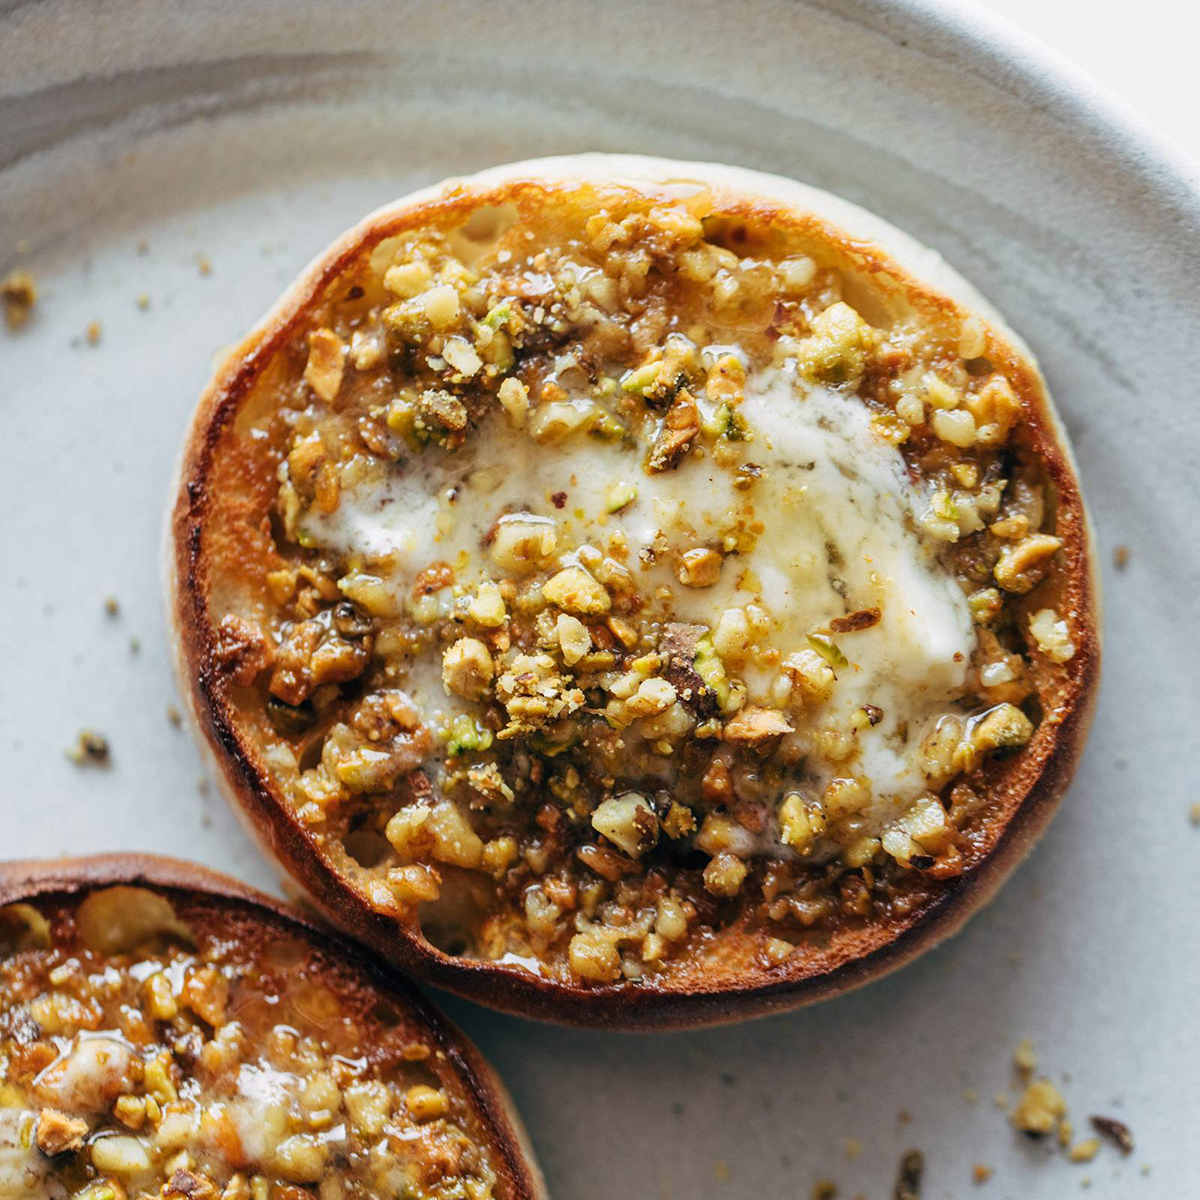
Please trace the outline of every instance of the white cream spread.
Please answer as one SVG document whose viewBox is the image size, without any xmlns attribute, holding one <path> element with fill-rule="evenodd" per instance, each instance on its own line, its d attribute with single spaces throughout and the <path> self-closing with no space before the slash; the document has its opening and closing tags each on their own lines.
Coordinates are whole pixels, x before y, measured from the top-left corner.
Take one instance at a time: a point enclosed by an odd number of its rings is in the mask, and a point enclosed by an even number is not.
<svg viewBox="0 0 1200 1200">
<path fill-rule="evenodd" d="M 0 1107 L 0 1196 L 7 1200 L 60 1200 L 68 1195 L 68 1190 L 61 1182 L 53 1177 L 51 1160 L 39 1152 L 33 1140 L 37 1114 L 26 1109 Z"/>
<path fill-rule="evenodd" d="M 459 585 L 503 576 L 482 547 L 487 533 L 504 513 L 525 512 L 554 523 L 564 563 L 582 543 L 600 547 L 619 529 L 630 547 L 627 562 L 644 596 L 669 587 L 666 618 L 715 626 L 723 610 L 756 603 L 770 618 L 759 638 L 785 656 L 806 647 L 806 636 L 846 613 L 878 607 L 882 618 L 873 628 L 834 636 L 852 666 L 839 670 L 838 686 L 820 716 L 835 721 L 868 703 L 883 711 L 879 723 L 858 735 L 859 753 L 848 768 L 813 771 L 820 785 L 843 773 L 867 778 L 875 800 L 864 816 L 875 832 L 897 817 L 925 784 L 914 760 L 922 734 L 961 691 L 975 638 L 963 590 L 936 559 L 936 546 L 920 533 L 915 518 L 929 505 L 928 491 L 911 479 L 900 451 L 873 433 L 866 404 L 853 395 L 807 383 L 789 363 L 750 374 L 740 414 L 753 435 L 744 457 L 764 472 L 750 492 L 736 489 L 734 474 L 707 454 L 691 453 L 675 469 L 650 475 L 642 468 L 644 450 L 579 434 L 543 447 L 496 415 L 453 454 L 433 445 L 379 476 L 345 489 L 332 516 L 309 509 L 299 525 L 306 537 L 385 580 L 402 604 L 418 572 L 439 559 L 454 565 Z M 717 584 L 703 588 L 681 587 L 668 552 L 647 568 L 637 556 L 645 547 L 684 549 L 728 529 L 730 510 L 749 516 L 753 548 L 726 558 Z M 426 714 L 462 706 L 442 688 L 439 663 L 413 663 L 406 686 Z M 749 666 L 739 672 L 752 702 L 771 704 L 781 669 Z M 615 513 L 605 513 L 610 486 L 623 481 L 637 488 L 637 498 Z"/>
</svg>

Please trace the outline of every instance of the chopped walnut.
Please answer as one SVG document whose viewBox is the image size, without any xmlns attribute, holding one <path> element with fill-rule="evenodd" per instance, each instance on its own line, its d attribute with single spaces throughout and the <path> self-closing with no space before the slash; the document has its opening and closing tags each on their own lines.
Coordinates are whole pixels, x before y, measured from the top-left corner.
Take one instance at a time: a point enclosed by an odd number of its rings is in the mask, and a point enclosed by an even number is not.
<svg viewBox="0 0 1200 1200">
<path fill-rule="evenodd" d="M 680 394 L 671 406 L 663 420 L 662 428 L 652 447 L 646 468 L 652 472 L 663 472 L 677 466 L 686 454 L 700 431 L 700 420 L 699 411 L 692 397 L 685 391 Z"/>
<path fill-rule="evenodd" d="M 1006 591 L 1022 594 L 1030 591 L 1043 577 L 1050 561 L 1062 546 L 1061 539 L 1045 534 L 1036 534 L 1025 538 L 1014 546 L 1005 546 L 1002 550 L 994 572 L 996 580 Z"/>
<path fill-rule="evenodd" d="M 272 665 L 274 653 L 270 643 L 260 626 L 244 618 L 230 614 L 223 618 L 217 628 L 215 654 L 218 661 L 238 686 L 249 687 L 258 675 Z"/>
<path fill-rule="evenodd" d="M 369 658 L 369 648 L 359 641 L 348 641 L 333 633 L 320 621 L 308 620 L 292 625 L 274 654 L 274 667 L 268 687 L 271 694 L 289 705 L 296 706 L 304 702 L 315 689 L 326 683 L 345 683 L 357 678 L 366 668 Z"/>
<path fill-rule="evenodd" d="M 600 804 L 592 815 L 591 822 L 594 828 L 632 857 L 636 858 L 656 844 L 658 837 L 658 821 L 645 797 L 633 792 L 622 796 L 611 798 Z"/>
<path fill-rule="evenodd" d="M 160 1192 L 162 1200 L 218 1200 L 222 1195 L 221 1189 L 209 1176 L 188 1170 L 181 1169 L 175 1171 Z"/>
<path fill-rule="evenodd" d="M 705 888 L 714 895 L 729 897 L 736 895 L 740 890 L 748 872 L 745 862 L 730 852 L 722 851 L 713 858 L 704 869 L 703 876 Z"/>
<path fill-rule="evenodd" d="M 1030 631 L 1038 647 L 1052 663 L 1065 663 L 1074 656 L 1076 647 L 1070 633 L 1070 628 L 1067 622 L 1060 618 L 1056 610 L 1052 608 L 1038 610 L 1029 618 Z"/>
<path fill-rule="evenodd" d="M 597 933 L 579 933 L 572 937 L 569 947 L 569 961 L 572 971 L 581 978 L 597 982 L 613 982 L 620 976 L 620 956 L 612 942 Z"/>
<path fill-rule="evenodd" d="M 54 1108 L 42 1108 L 37 1122 L 35 1139 L 38 1147 L 43 1153 L 52 1156 L 82 1148 L 84 1140 L 89 1131 L 88 1122 L 82 1119 L 70 1117 Z"/>
<path fill-rule="evenodd" d="M 417 408 L 419 419 L 445 434 L 460 435 L 467 425 L 468 416 L 466 407 L 461 400 L 452 394 L 442 389 L 427 389 L 418 397 Z"/>
</svg>

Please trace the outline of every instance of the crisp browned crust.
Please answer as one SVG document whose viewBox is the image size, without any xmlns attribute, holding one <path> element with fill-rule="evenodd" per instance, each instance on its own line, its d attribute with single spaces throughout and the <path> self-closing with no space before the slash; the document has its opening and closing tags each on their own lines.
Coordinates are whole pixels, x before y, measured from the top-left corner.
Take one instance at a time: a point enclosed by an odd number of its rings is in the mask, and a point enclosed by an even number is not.
<svg viewBox="0 0 1200 1200">
<path fill-rule="evenodd" d="M 503 1189 L 497 1194 L 516 1200 L 542 1200 L 547 1193 L 529 1141 L 504 1085 L 465 1036 L 432 1008 L 411 984 L 348 942 L 273 899 L 233 879 L 193 863 L 155 855 L 124 853 L 60 859 L 0 862 L 0 907 L 45 896 L 73 897 L 118 884 L 150 888 L 188 906 L 191 927 L 204 920 L 204 909 L 215 906 L 236 917 L 241 943 L 254 953 L 279 934 L 303 938 L 339 965 L 338 976 L 325 979 L 350 1011 L 370 1011 L 385 992 L 426 1039 L 444 1052 L 486 1139 Z"/>
<path fill-rule="evenodd" d="M 336 870 L 273 790 L 273 785 L 227 697 L 216 659 L 209 605 L 212 565 L 205 534 L 216 514 L 238 499 L 213 488 L 218 446 L 260 373 L 320 303 L 327 286 L 362 253 L 389 236 L 486 205 L 535 206 L 557 186 L 535 176 L 517 176 L 484 185 L 464 184 L 397 203 L 370 216 L 312 263 L 254 331 L 230 353 L 200 401 L 182 451 L 178 487 L 167 522 L 166 583 L 181 685 L 225 791 L 265 852 L 284 868 L 329 919 L 406 970 L 440 987 L 497 1008 L 547 1020 L 600 1027 L 656 1029 L 717 1024 L 787 1009 L 837 994 L 893 971 L 957 931 L 993 895 L 1045 829 L 1075 770 L 1093 717 L 1100 671 L 1100 591 L 1090 527 L 1069 447 L 1039 371 L 1020 342 L 995 319 L 987 327 L 987 357 L 1008 376 L 1025 407 L 1029 442 L 1056 491 L 1057 534 L 1063 541 L 1061 608 L 1074 614 L 1077 647 L 1064 684 L 1027 747 L 1009 761 L 995 783 L 993 812 L 980 858 L 905 918 L 837 932 L 824 950 L 773 968 L 745 960 L 730 966 L 714 985 L 575 985 L 547 980 L 518 969 L 449 956 L 428 943 L 418 930 L 374 911 Z M 963 305 L 914 276 L 878 245 L 848 236 L 823 217 L 719 181 L 709 178 L 718 211 L 817 238 L 841 254 L 847 271 L 869 279 L 897 302 L 932 316 L 967 315 Z"/>
</svg>

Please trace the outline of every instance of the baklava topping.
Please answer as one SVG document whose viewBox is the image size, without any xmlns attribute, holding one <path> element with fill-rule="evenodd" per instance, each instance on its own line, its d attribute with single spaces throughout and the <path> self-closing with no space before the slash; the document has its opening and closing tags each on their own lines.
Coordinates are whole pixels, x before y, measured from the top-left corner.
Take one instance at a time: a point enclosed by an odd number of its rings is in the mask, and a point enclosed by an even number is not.
<svg viewBox="0 0 1200 1200">
<path fill-rule="evenodd" d="M 723 930 L 739 929 L 759 962 L 775 966 L 833 926 L 904 916 L 983 851 L 993 775 L 1031 738 L 1076 650 L 1073 613 L 1062 608 L 1054 496 L 1029 436 L 1026 410 L 982 320 L 913 304 L 848 268 L 844 250 L 813 229 L 720 210 L 706 186 L 531 188 L 512 204 L 438 218 L 374 244 L 341 272 L 258 379 L 227 453 L 230 486 L 252 486 L 261 506 L 241 527 L 215 531 L 239 546 L 209 604 L 217 656 L 275 787 L 316 844 L 374 908 L 414 923 L 441 949 L 569 981 L 650 983 L 700 962 Z"/>
<path fill-rule="evenodd" d="M 357 1200 L 383 1196 L 428 1200 L 488 1200 L 507 1196 L 454 1065 L 425 1024 L 330 955 L 280 928 L 248 940 L 244 915 L 198 901 L 182 917 L 162 893 L 118 886 L 91 893 L 84 901 L 52 899 L 0 908 L 0 1194 L 7 1200 Z"/>
</svg>

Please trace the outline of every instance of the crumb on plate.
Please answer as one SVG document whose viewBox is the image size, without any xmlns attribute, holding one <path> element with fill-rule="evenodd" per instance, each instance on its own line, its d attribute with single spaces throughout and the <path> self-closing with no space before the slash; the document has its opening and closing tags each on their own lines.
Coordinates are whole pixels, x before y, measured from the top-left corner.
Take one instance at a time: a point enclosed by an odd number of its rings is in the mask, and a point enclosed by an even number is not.
<svg viewBox="0 0 1200 1200">
<path fill-rule="evenodd" d="M 109 742 L 105 736 L 91 729 L 83 729 L 79 733 L 75 743 L 66 751 L 67 757 L 77 765 L 93 764 L 105 765 L 109 762 L 110 752 Z"/>
<path fill-rule="evenodd" d="M 37 291 L 34 279 L 26 270 L 13 270 L 0 284 L 0 297 L 3 303 L 6 324 L 10 330 L 15 331 L 21 328 L 28 322 L 37 301 Z"/>
</svg>

